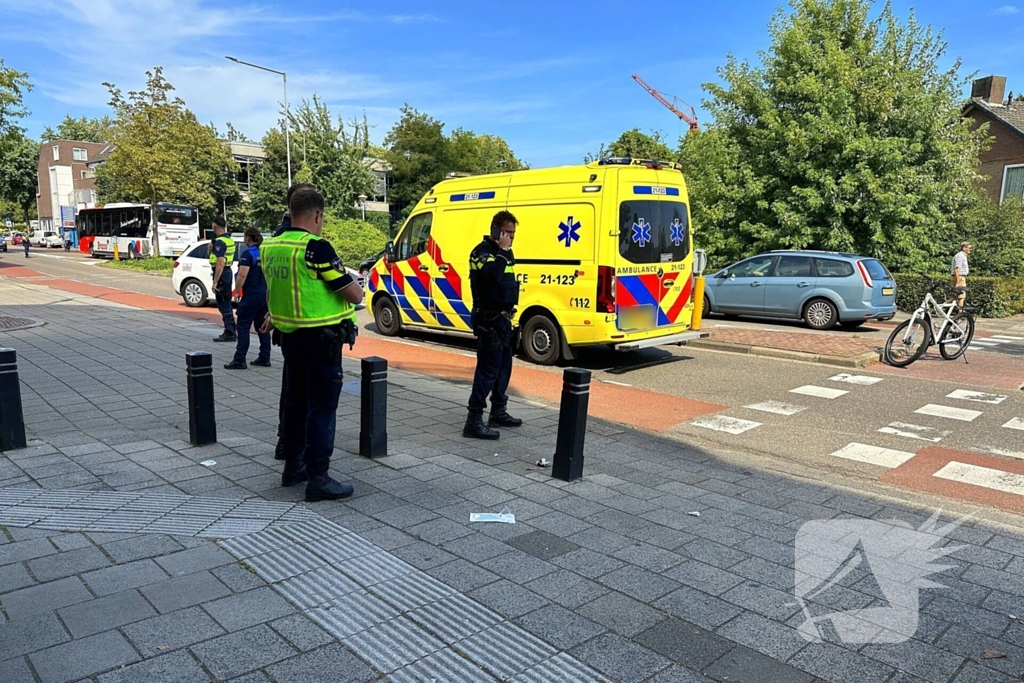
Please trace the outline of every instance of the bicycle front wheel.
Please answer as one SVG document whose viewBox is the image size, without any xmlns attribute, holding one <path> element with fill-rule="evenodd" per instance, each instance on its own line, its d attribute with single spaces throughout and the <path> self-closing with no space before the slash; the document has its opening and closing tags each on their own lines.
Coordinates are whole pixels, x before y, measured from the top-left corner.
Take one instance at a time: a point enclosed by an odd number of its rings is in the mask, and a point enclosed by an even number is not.
<svg viewBox="0 0 1024 683">
<path fill-rule="evenodd" d="M 916 361 L 927 350 L 931 337 L 930 325 L 926 319 L 905 320 L 893 330 L 886 343 L 884 351 L 886 363 L 896 367 L 904 367 Z"/>
<path fill-rule="evenodd" d="M 964 353 L 971 342 L 975 331 L 975 322 L 973 316 L 965 313 L 960 313 L 953 318 L 953 325 L 948 325 L 939 341 L 939 352 L 945 360 L 953 360 L 960 357 Z"/>
</svg>

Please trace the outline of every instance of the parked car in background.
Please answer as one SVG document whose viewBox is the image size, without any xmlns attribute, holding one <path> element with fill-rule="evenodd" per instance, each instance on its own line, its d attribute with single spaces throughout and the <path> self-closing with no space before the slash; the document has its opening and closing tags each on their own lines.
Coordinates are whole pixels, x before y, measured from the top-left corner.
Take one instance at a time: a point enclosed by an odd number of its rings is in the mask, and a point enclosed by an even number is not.
<svg viewBox="0 0 1024 683">
<path fill-rule="evenodd" d="M 11 233 L 11 244 L 16 245 L 20 245 L 24 238 L 21 233 L 17 232 Z"/>
<path fill-rule="evenodd" d="M 743 260 L 708 276 L 705 284 L 704 315 L 711 313 L 793 319 L 802 319 L 808 327 L 821 331 L 838 326 L 854 328 L 870 320 L 889 320 L 896 312 L 896 284 L 891 274 L 878 259 L 845 253 L 814 251 L 773 251 Z"/>
<path fill-rule="evenodd" d="M 59 248 L 63 247 L 63 237 L 58 232 L 52 231 L 48 231 L 44 233 L 44 246 L 51 248 Z"/>
<path fill-rule="evenodd" d="M 7 252 L 8 248 L 7 247 L 7 242 L 5 236 L 2 234 L 0 234 L 0 251 L 5 252 Z"/>
<path fill-rule="evenodd" d="M 375 255 L 363 260 L 359 265 L 358 271 L 362 278 L 367 278 L 374 265 L 385 255 L 385 251 L 381 251 Z"/>
<path fill-rule="evenodd" d="M 213 301 L 212 284 L 213 286 L 212 270 L 209 263 L 209 240 L 192 244 L 185 248 L 182 254 L 175 259 L 172 275 L 172 285 L 176 294 L 180 295 L 188 307 L 203 307 Z M 232 235 L 236 243 L 236 261 L 231 265 L 234 276 L 237 276 L 238 265 L 237 258 L 245 247 L 241 233 Z M 365 281 L 355 269 L 346 267 L 346 272 L 356 280 L 361 289 L 365 287 Z"/>
<path fill-rule="evenodd" d="M 31 233 L 29 239 L 32 246 L 43 247 L 47 246 L 47 240 L 50 235 L 58 234 L 53 231 L 38 230 Z"/>
</svg>

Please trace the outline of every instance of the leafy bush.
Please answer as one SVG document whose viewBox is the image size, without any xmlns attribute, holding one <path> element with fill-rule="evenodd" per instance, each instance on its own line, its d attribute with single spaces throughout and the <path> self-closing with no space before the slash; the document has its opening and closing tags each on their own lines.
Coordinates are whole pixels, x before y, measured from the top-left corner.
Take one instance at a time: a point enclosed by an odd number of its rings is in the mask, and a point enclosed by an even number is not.
<svg viewBox="0 0 1024 683">
<path fill-rule="evenodd" d="M 135 271 L 140 272 L 164 274 L 168 275 L 172 274 L 174 261 L 170 258 L 158 257 L 148 257 L 144 258 L 119 260 L 112 260 L 99 264 L 103 267 Z"/>
<path fill-rule="evenodd" d="M 361 261 L 380 252 L 385 248 L 388 238 L 386 234 L 373 224 L 359 220 L 339 218 L 329 213 L 322 232 L 323 237 L 331 242 L 344 264 L 356 269 Z"/>
<path fill-rule="evenodd" d="M 1024 278 L 1004 277 L 968 277 L 967 304 L 979 308 L 979 316 L 996 318 L 1009 316 L 1024 312 Z M 930 286 L 936 281 L 942 284 L 933 291 L 933 296 L 940 302 L 945 301 L 950 295 L 950 275 L 936 275 L 900 274 L 894 274 L 897 284 L 897 307 L 903 311 L 913 311 L 919 306 Z"/>
</svg>

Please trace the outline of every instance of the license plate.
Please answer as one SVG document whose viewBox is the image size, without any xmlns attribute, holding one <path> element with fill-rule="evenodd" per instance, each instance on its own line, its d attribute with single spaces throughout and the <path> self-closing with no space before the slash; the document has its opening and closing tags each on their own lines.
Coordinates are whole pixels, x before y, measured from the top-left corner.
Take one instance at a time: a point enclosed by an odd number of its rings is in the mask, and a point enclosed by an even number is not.
<svg viewBox="0 0 1024 683">
<path fill-rule="evenodd" d="M 618 315 L 617 322 L 619 330 L 631 330 L 650 329 L 656 326 L 656 320 L 653 307 L 649 306 L 636 306 L 618 310 Z"/>
<path fill-rule="evenodd" d="M 883 288 L 882 291 L 883 296 L 890 296 L 894 294 L 894 289 L 892 288 Z"/>
</svg>

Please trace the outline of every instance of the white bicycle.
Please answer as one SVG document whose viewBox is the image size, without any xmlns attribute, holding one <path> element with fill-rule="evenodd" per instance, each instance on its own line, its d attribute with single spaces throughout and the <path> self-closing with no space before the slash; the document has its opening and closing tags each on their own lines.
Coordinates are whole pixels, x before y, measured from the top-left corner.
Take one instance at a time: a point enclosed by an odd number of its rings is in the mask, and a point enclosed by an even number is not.
<svg viewBox="0 0 1024 683">
<path fill-rule="evenodd" d="M 920 305 L 910 318 L 896 327 L 887 340 L 884 351 L 886 363 L 898 367 L 905 367 L 918 360 L 937 339 L 941 356 L 947 360 L 953 360 L 962 356 L 967 363 L 965 353 L 974 336 L 976 307 L 959 306 L 955 300 L 947 303 L 938 303 L 931 293 L 944 283 L 933 282 Z M 954 296 L 966 293 L 967 287 L 953 288 Z"/>
</svg>

